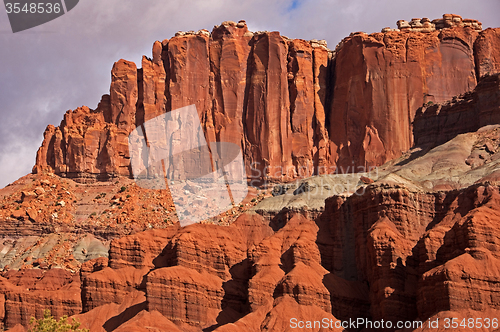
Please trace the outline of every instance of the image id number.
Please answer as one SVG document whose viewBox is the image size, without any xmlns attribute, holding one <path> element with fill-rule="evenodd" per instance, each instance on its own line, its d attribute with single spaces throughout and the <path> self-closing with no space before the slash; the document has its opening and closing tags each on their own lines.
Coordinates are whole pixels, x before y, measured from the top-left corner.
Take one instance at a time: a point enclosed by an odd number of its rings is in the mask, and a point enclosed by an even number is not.
<svg viewBox="0 0 500 332">
<path fill-rule="evenodd" d="M 57 14 L 61 12 L 61 4 L 59 3 L 54 4 L 50 3 L 27 3 L 23 6 L 19 3 L 6 3 L 5 5 L 8 14 L 14 13 L 15 14 L 23 13 L 40 14 L 46 13 L 48 14 L 55 13 Z"/>
<path fill-rule="evenodd" d="M 458 318 L 444 318 L 444 328 L 451 328 L 455 329 L 459 327 L 472 329 L 473 328 L 499 328 L 499 323 L 497 318 L 489 319 L 491 318 L 471 318 L 459 320 Z"/>
</svg>

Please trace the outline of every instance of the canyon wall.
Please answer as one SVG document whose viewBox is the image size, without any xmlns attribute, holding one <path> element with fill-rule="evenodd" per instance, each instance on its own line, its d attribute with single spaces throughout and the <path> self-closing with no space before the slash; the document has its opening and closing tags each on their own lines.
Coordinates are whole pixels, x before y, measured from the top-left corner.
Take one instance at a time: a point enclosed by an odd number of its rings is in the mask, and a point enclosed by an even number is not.
<svg viewBox="0 0 500 332">
<path fill-rule="evenodd" d="M 401 185 L 369 185 L 363 195 L 353 195 L 349 198 L 335 197 L 327 199 L 323 217 L 329 219 L 329 234 L 334 242 L 323 243 L 324 253 L 333 256 L 333 265 L 327 267 L 338 276 L 350 280 L 362 281 L 369 284 L 370 312 L 374 320 L 406 320 L 425 319 L 441 311 L 478 310 L 499 310 L 500 303 L 496 297 L 498 270 L 498 241 L 494 239 L 498 225 L 498 214 L 495 207 L 498 203 L 499 195 L 498 186 L 489 184 L 472 186 L 463 190 L 431 193 L 412 192 Z"/>
<path fill-rule="evenodd" d="M 413 145 L 411 125 L 416 111 L 423 103 L 444 101 L 474 88 L 476 83 L 473 47 L 478 31 L 468 28 L 455 27 L 426 33 L 394 31 L 369 35 L 362 33 L 356 33 L 344 40 L 335 58 L 336 81 L 333 90 L 333 103 L 330 115 L 330 136 L 332 140 L 334 156 L 333 160 L 338 166 L 347 167 L 352 164 L 364 166 L 377 166 L 400 155 L 402 151 L 408 150 Z"/>
<path fill-rule="evenodd" d="M 444 143 L 458 135 L 463 133 L 476 131 L 483 126 L 496 124 L 500 123 L 500 74 L 486 75 L 480 80 L 476 88 L 472 91 L 459 96 L 455 96 L 452 100 L 436 104 L 430 103 L 418 109 L 413 125 L 413 133 L 416 146 L 424 146 L 433 147 Z"/>
<path fill-rule="evenodd" d="M 243 154 L 248 178 L 257 181 L 286 181 L 315 174 L 352 171 L 352 167 L 376 166 L 398 156 L 413 145 L 411 124 L 418 108 L 428 102 L 438 103 L 473 89 L 476 85 L 478 77 L 498 71 L 500 54 L 498 29 L 481 30 L 479 22 L 447 16 L 429 27 L 425 19 L 399 29 L 387 29 L 375 34 L 354 33 L 342 41 L 334 51 L 328 50 L 325 41 L 290 39 L 275 32 L 250 32 L 244 22 L 225 22 L 211 31 L 179 33 L 169 40 L 154 42 L 152 59 L 143 57 L 141 70 L 132 62 L 121 60 L 114 64 L 109 95 L 104 95 L 95 111 L 84 106 L 67 112 L 59 127 L 48 126 L 33 169 L 34 173 L 48 172 L 86 182 L 109 179 L 118 176 L 132 176 L 127 136 L 132 130 L 158 115 L 192 104 L 196 106 L 207 142 L 223 141 L 238 144 Z M 178 132 L 177 140 L 188 139 Z"/>
</svg>

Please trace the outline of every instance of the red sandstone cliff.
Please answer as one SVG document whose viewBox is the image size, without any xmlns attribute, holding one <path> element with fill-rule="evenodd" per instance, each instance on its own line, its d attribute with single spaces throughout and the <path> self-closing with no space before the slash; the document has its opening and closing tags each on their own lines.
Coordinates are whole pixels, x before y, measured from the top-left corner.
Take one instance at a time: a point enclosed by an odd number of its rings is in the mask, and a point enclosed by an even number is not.
<svg viewBox="0 0 500 332">
<path fill-rule="evenodd" d="M 345 168 L 353 164 L 364 166 L 377 166 L 398 156 L 412 146 L 411 123 L 417 110 L 423 103 L 445 101 L 454 96 L 473 89 L 476 83 L 473 47 L 478 31 L 469 28 L 455 27 L 439 31 L 425 32 L 409 32 L 393 31 L 368 35 L 361 33 L 355 34 L 344 40 L 335 58 L 335 84 L 333 88 L 333 104 L 330 116 L 330 132 L 333 146 L 332 150 L 335 156 L 332 161 Z"/>
<path fill-rule="evenodd" d="M 83 107 L 67 112 L 59 127 L 47 126 L 33 172 L 50 172 L 84 182 L 131 175 L 127 136 L 136 127 L 160 114 L 192 104 L 196 106 L 208 142 L 225 141 L 241 146 L 249 178 L 288 181 L 297 177 L 332 172 L 339 166 L 339 172 L 352 172 L 352 167 L 376 166 L 396 157 L 412 146 L 411 124 L 418 108 L 428 102 L 440 102 L 473 89 L 479 75 L 492 74 L 499 70 L 500 46 L 497 29 L 482 30 L 478 22 L 445 15 L 444 20 L 431 23 L 425 19 L 407 26 L 400 22 L 401 29 L 384 29 L 382 33 L 367 34 L 355 33 L 343 40 L 334 52 L 328 50 L 323 42 L 289 39 L 276 32 L 249 32 L 244 22 L 225 22 L 210 33 L 206 30 L 178 34 L 169 40 L 154 43 L 152 60 L 144 56 L 140 70 L 131 62 L 120 60 L 113 67 L 110 94 L 104 95 L 96 110 Z"/>
<path fill-rule="evenodd" d="M 454 96 L 452 100 L 436 104 L 430 103 L 418 109 L 413 125 L 413 131 L 414 141 L 416 146 L 436 146 L 445 143 L 459 134 L 476 131 L 480 128 L 488 125 L 500 123 L 500 74 L 484 75 L 474 90 L 458 96 Z"/>
<path fill-rule="evenodd" d="M 277 33 L 249 33 L 244 23 L 225 23 L 211 32 L 185 33 L 153 45 L 153 59 L 143 58 L 142 70 L 121 59 L 113 68 L 110 94 L 103 97 L 96 111 L 85 107 L 67 113 L 60 127 L 48 126 L 34 169 L 36 173 L 1 191 L 0 223 L 4 240 L 0 260 L 12 262 L 20 271 L 4 266 L 0 278 L 0 321 L 6 329 L 28 322 L 30 316 L 40 317 L 43 308 L 50 308 L 56 316 L 74 315 L 91 331 L 294 331 L 289 320 L 326 320 L 334 326 L 313 330 L 317 331 L 343 330 L 334 327 L 336 321 L 360 318 L 389 321 L 425 319 L 439 317 L 498 317 L 500 302 L 497 296 L 500 273 L 498 232 L 500 195 L 498 170 L 500 144 L 499 127 L 489 127 L 458 137 L 424 156 L 413 150 L 384 166 L 378 178 L 371 174 L 355 180 L 357 193 L 345 192 L 327 198 L 322 207 L 309 212 L 304 195 L 316 195 L 321 177 L 288 194 L 277 189 L 278 195 L 295 195 L 298 199 L 278 212 L 247 211 L 247 207 L 272 198 L 268 193 L 231 210 L 218 222 L 227 226 L 196 224 L 181 228 L 175 221 L 168 191 L 141 189 L 124 177 L 102 184 L 76 184 L 71 180 L 43 174 L 48 171 L 86 183 L 121 175 L 130 176 L 127 137 L 131 130 L 161 113 L 195 103 L 208 141 L 230 141 L 241 145 L 247 166 L 256 161 L 272 167 L 288 167 L 289 172 L 268 175 L 282 181 L 297 177 L 301 167 L 326 166 L 378 165 L 404 152 L 412 145 L 411 124 L 419 106 L 428 101 L 439 102 L 477 87 L 451 102 L 424 107 L 415 120 L 415 143 L 435 145 L 494 121 L 499 106 L 498 93 L 498 35 L 495 29 L 480 31 L 480 23 L 447 15 L 441 20 L 398 21 L 398 31 L 387 29 L 377 34 L 356 33 L 345 39 L 335 52 L 328 51 L 321 42 L 286 39 Z M 46 239 L 47 233 L 70 233 L 69 238 Z M 459 113 L 466 119 L 445 127 Z M 94 237 L 78 238 L 83 233 L 91 233 Z M 68 243 L 78 240 L 73 249 Z M 331 181 L 343 181 L 340 175 Z"/>
</svg>

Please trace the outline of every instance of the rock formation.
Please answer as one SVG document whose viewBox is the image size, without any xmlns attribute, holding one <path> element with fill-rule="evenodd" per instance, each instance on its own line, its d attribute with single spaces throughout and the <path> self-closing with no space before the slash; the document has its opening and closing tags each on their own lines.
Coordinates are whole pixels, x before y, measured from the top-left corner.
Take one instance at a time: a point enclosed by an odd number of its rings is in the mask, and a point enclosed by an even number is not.
<svg viewBox="0 0 500 332">
<path fill-rule="evenodd" d="M 498 55 L 500 50 L 499 42 L 500 40 L 500 34 L 498 29 L 493 29 L 489 28 L 480 33 L 474 46 L 475 48 L 475 56 L 477 77 L 481 77 L 485 75 L 491 75 L 499 72 L 500 68 L 500 59 Z"/>
<path fill-rule="evenodd" d="M 79 276 L 61 269 L 54 269 L 46 272 L 35 270 L 21 271 L 5 274 L 0 280 L 2 299 L 3 314 L 2 319 L 2 325 L 8 328 L 13 327 L 17 324 L 21 324 L 27 326 L 31 317 L 39 317 L 43 315 L 43 309 L 49 309 L 57 317 L 64 315 L 73 315 L 81 312 L 82 308 L 80 283 Z"/>
<path fill-rule="evenodd" d="M 476 30 L 482 31 L 482 23 L 476 20 L 472 19 L 462 19 L 462 17 L 458 15 L 452 14 L 444 14 L 442 19 L 435 19 L 431 21 L 429 18 L 414 18 L 409 22 L 405 20 L 398 20 L 397 23 L 398 29 L 392 29 L 389 27 L 382 29 L 382 32 L 397 31 L 428 32 L 431 32 L 437 30 L 441 30 L 445 28 L 460 27 L 470 27 Z"/>
<path fill-rule="evenodd" d="M 163 239 L 164 250 L 156 255 L 152 265 L 144 265 L 149 258 L 137 259 L 135 265 L 150 267 L 139 270 L 132 266 L 111 268 L 99 259 L 88 261 L 81 271 L 81 278 L 63 270 L 12 272 L 4 274 L 2 283 L 6 312 L 2 322 L 8 327 L 27 323 L 28 315 L 40 316 L 39 312 L 29 309 L 35 301 L 52 301 L 51 307 L 56 315 L 79 313 L 84 325 L 90 327 L 96 314 L 107 318 L 100 324 L 117 327 L 132 317 L 136 320 L 147 319 L 141 317 L 158 312 L 182 331 L 199 331 L 203 328 L 241 330 L 249 321 L 254 330 L 266 330 L 267 324 L 284 324 L 285 310 L 315 310 L 333 321 L 362 317 L 378 320 L 424 320 L 440 312 L 470 310 L 480 312 L 499 309 L 500 303 L 496 297 L 498 270 L 497 212 L 500 196 L 498 185 L 480 184 L 463 189 L 444 192 L 413 191 L 403 186 L 385 184 L 376 181 L 368 186 L 364 192 L 350 196 L 334 196 L 326 200 L 325 211 L 314 222 L 296 212 L 274 233 L 259 215 L 248 212 L 240 216 L 237 222 L 227 227 L 197 224 L 178 230 L 170 229 L 148 233 L 153 242 Z M 135 253 L 132 257 L 141 257 L 142 250 L 137 246 Z M 124 239 L 115 243 L 115 247 L 128 242 Z M 105 309 L 116 313 L 106 316 Z M 168 234 L 173 231 L 178 233 L 172 237 Z"/>
<path fill-rule="evenodd" d="M 207 142 L 231 142 L 241 147 L 246 165 L 246 173 L 254 185 L 265 181 L 288 181 L 300 177 L 336 172 L 346 173 L 381 164 L 400 155 L 412 146 L 411 124 L 418 108 L 428 102 L 441 102 L 473 89 L 482 75 L 498 72 L 500 53 L 497 29 L 481 30 L 480 23 L 453 15 L 444 15 L 442 20 L 412 20 L 408 28 L 371 34 L 355 33 L 343 40 L 334 51 L 327 50 L 325 41 L 289 39 L 276 32 L 250 32 L 244 22 L 225 22 L 210 33 L 206 30 L 178 33 L 172 39 L 153 43 L 153 59 L 143 57 L 141 70 L 130 62 L 121 59 L 113 66 L 110 93 L 103 96 L 96 110 L 83 107 L 67 112 L 59 127 L 47 126 L 33 173 L 53 173 L 82 182 L 90 182 L 131 175 L 127 136 L 133 129 L 158 115 L 192 104 L 196 106 Z"/>
<path fill-rule="evenodd" d="M 66 113 L 60 127 L 48 126 L 33 173 L 0 190 L 0 325 L 21 332 L 32 316 L 39 318 L 46 307 L 56 316 L 72 315 L 93 331 L 294 331 L 299 321 L 315 331 L 343 331 L 341 322 L 353 319 L 385 320 L 391 323 L 449 316 L 491 318 L 500 313 L 499 281 L 500 128 L 497 117 L 500 105 L 498 29 L 482 30 L 479 22 L 445 14 L 442 20 L 414 19 L 410 23 L 398 22 L 399 31 L 387 29 L 376 34 L 353 33 L 331 52 L 322 41 L 291 40 L 274 32 L 249 32 L 244 22 L 225 22 L 212 31 L 178 32 L 174 38 L 154 43 L 152 60 L 144 56 L 141 69 L 122 59 L 113 66 L 110 94 L 104 96 L 96 110 L 83 107 Z M 228 141 L 241 146 L 250 180 L 288 181 L 302 176 L 306 179 L 261 190 L 253 189 L 241 204 L 214 218 L 180 228 L 169 190 L 140 189 L 131 178 L 128 133 L 156 116 L 193 103 L 196 107 L 207 142 Z M 379 164 L 381 168 L 359 174 L 321 174 L 334 172 L 351 173 Z"/>
<path fill-rule="evenodd" d="M 474 55 L 474 44 L 479 35 L 491 33 L 481 32 L 475 28 L 452 24 L 443 29 L 423 32 L 418 30 L 408 29 L 371 34 L 355 33 L 343 40 L 335 55 L 335 83 L 333 87 L 333 103 L 330 115 L 330 133 L 333 163 L 344 168 L 355 166 L 377 166 L 400 155 L 402 151 L 408 150 L 413 144 L 411 123 L 417 110 L 422 104 L 442 102 L 473 89 L 477 82 Z"/>
<path fill-rule="evenodd" d="M 445 143 L 459 134 L 476 131 L 480 128 L 488 125 L 500 123 L 500 74 L 494 74 L 496 75 L 486 76 L 481 79 L 477 87 L 472 91 L 459 96 L 455 96 L 453 100 L 442 103 L 435 104 L 431 102 L 418 109 L 413 125 L 414 141 L 416 146 L 430 145 L 435 146 Z"/>
</svg>

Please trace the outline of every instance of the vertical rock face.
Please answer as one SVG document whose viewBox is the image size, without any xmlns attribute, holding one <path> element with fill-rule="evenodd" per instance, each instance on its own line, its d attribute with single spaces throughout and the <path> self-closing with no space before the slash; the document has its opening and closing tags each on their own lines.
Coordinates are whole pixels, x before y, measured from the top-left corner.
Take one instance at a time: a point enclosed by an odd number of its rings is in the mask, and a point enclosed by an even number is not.
<svg viewBox="0 0 500 332">
<path fill-rule="evenodd" d="M 460 134 L 475 131 L 484 126 L 496 124 L 500 123 L 500 74 L 487 75 L 480 79 L 476 88 L 472 91 L 459 96 L 455 96 L 453 100 L 438 104 L 425 105 L 418 109 L 413 125 L 414 127 L 413 132 L 415 145 L 420 146 L 430 145 L 431 146 L 436 146 L 445 142 Z"/>
<path fill-rule="evenodd" d="M 138 96 L 137 77 L 137 69 L 135 63 L 123 60 L 120 60 L 115 63 L 111 72 L 112 79 L 110 89 L 110 93 L 111 115 L 110 122 L 115 124 L 119 130 L 123 130 L 126 135 L 135 127 L 136 104 Z"/>
<path fill-rule="evenodd" d="M 82 279 L 82 310 L 85 312 L 107 303 L 120 303 L 124 302 L 126 297 L 140 285 L 143 279 L 144 274 L 149 270 L 145 269 L 141 270 L 130 267 L 115 270 L 107 267 L 99 271 L 86 275 Z"/>
<path fill-rule="evenodd" d="M 350 280 L 367 281 L 370 285 L 370 292 L 371 312 L 374 319 L 382 319 L 396 320 L 401 318 L 412 319 L 411 315 L 416 313 L 414 290 L 405 286 L 418 281 L 412 269 L 408 267 L 408 258 L 412 253 L 411 248 L 415 246 L 421 235 L 432 221 L 435 207 L 435 199 L 433 195 L 426 195 L 410 192 L 404 188 L 368 187 L 367 192 L 362 195 L 353 195 L 347 200 L 336 197 L 326 200 L 325 215 L 330 221 L 330 233 L 336 244 L 333 248 L 334 263 L 333 270 L 337 276 Z"/>
<path fill-rule="evenodd" d="M 489 75 L 500 72 L 500 33 L 499 29 L 493 29 L 489 28 L 481 32 L 478 37 L 475 43 L 475 51 L 476 67 L 477 75 L 481 77 L 485 75 Z"/>
<path fill-rule="evenodd" d="M 210 93 L 212 98 L 209 127 L 211 124 L 215 136 L 210 136 L 211 141 L 230 142 L 245 148 L 246 144 L 245 140 L 244 111 L 246 103 L 246 94 L 248 75 L 248 59 L 251 49 L 251 41 L 254 33 L 249 32 L 245 24 L 241 23 L 237 25 L 226 22 L 213 30 L 209 48 L 210 72 Z"/>
<path fill-rule="evenodd" d="M 149 59 L 143 55 L 142 62 L 142 69 L 138 70 L 138 107 L 136 117 L 136 125 L 139 125 L 165 112 L 167 99 L 166 98 L 166 79 L 165 64 L 162 57 L 163 48 L 163 44 L 157 41 L 153 45 L 153 59 Z"/>
<path fill-rule="evenodd" d="M 474 88 L 476 84 L 473 49 L 473 44 L 478 32 L 470 28 L 457 28 L 427 33 L 392 31 L 369 35 L 358 33 L 344 40 L 335 58 L 335 80 L 333 106 L 330 118 L 330 133 L 333 145 L 333 159 L 338 167 L 361 166 L 369 167 L 379 165 L 395 157 L 412 146 L 411 123 L 417 110 L 423 103 L 444 101 Z"/>
<path fill-rule="evenodd" d="M 169 86 L 169 96 L 168 101 L 170 110 L 178 109 L 190 105 L 194 104 L 200 117 L 200 121 L 206 134 L 207 143 L 215 141 L 211 116 L 210 79 L 209 44 L 209 37 L 202 33 L 194 35 L 177 36 L 169 40 L 167 47 Z M 185 137 L 186 133 L 179 131 L 179 140 L 191 140 L 191 137 Z M 197 168 L 194 166 L 189 169 Z"/>
<path fill-rule="evenodd" d="M 216 319 L 221 309 L 221 303 L 224 293 L 221 279 L 207 273 L 201 274 L 191 269 L 180 266 L 158 269 L 148 274 L 146 287 L 147 293 L 148 310 L 156 310 L 175 323 L 179 325 L 185 324 L 206 327 L 216 323 Z M 179 305 L 181 303 L 186 305 Z"/>
<path fill-rule="evenodd" d="M 450 207 L 462 211 L 458 216 L 446 215 L 439 224 L 442 227 L 433 227 L 418 245 L 417 253 L 427 261 L 419 266 L 419 272 L 423 273 L 419 284 L 417 302 L 418 309 L 424 316 L 443 310 L 458 310 L 466 308 L 481 311 L 489 309 L 499 309 L 500 304 L 496 294 L 498 290 L 499 256 L 497 239 L 499 216 L 497 209 L 499 198 L 498 187 L 486 184 L 469 188 L 452 200 Z"/>
<path fill-rule="evenodd" d="M 254 38 L 252 53 L 249 60 L 250 66 L 250 80 L 248 88 L 248 96 L 247 111 L 244 119 L 247 131 L 246 139 L 248 146 L 245 150 L 245 156 L 250 163 L 265 176 L 274 177 L 280 179 L 284 177 L 291 177 L 291 152 L 290 113 L 288 93 L 287 66 L 288 45 L 282 37 L 276 32 L 258 34 Z M 268 142 L 275 142 L 278 144 L 268 144 Z"/>
<path fill-rule="evenodd" d="M 59 127 L 48 126 L 33 172 L 50 172 L 84 181 L 107 179 L 118 175 L 131 176 L 127 136 L 134 128 L 166 112 L 195 104 L 207 142 L 230 142 L 239 145 L 244 156 L 247 176 L 257 184 L 263 181 L 287 181 L 300 177 L 331 172 L 351 172 L 378 165 L 401 154 L 412 146 L 411 124 L 418 108 L 425 103 L 437 103 L 473 89 L 479 77 L 499 71 L 499 52 L 498 29 L 481 30 L 480 22 L 446 14 L 441 20 L 415 19 L 410 22 L 399 22 L 400 29 L 387 29 L 373 34 L 355 33 L 343 40 L 334 52 L 327 49 L 324 41 L 307 41 L 280 36 L 278 32 L 250 32 L 244 22 L 225 22 L 210 33 L 206 30 L 178 34 L 169 40 L 153 43 L 153 59 L 143 57 L 141 70 L 129 61 L 121 60 L 113 65 L 110 95 L 104 95 L 96 111 L 85 107 L 67 112 Z M 192 139 L 179 130 L 174 139 L 181 141 Z M 196 169 L 196 163 L 184 159 L 185 169 Z M 147 141 L 150 147 L 157 142 Z"/>
<path fill-rule="evenodd" d="M 292 144 L 292 158 L 293 165 L 297 166 L 297 170 L 301 176 L 310 176 L 314 168 L 312 155 L 314 143 L 313 139 L 314 133 L 313 123 L 315 100 L 313 64 L 313 49 L 310 43 L 300 40 L 294 40 L 289 43 L 289 51 L 288 70 L 291 122 Z"/>
</svg>

